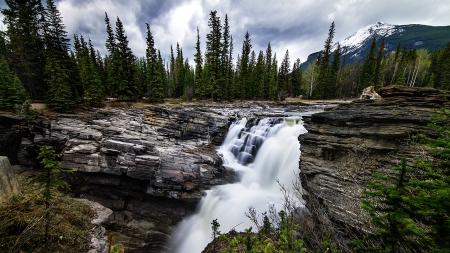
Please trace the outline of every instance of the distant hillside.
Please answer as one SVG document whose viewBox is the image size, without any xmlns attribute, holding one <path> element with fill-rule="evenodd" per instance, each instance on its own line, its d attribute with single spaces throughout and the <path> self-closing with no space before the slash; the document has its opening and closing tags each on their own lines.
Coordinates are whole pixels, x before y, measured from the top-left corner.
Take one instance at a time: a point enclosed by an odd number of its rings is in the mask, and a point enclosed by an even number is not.
<svg viewBox="0 0 450 253">
<path fill-rule="evenodd" d="M 346 53 L 342 56 L 341 63 L 344 56 L 346 56 L 347 65 L 359 60 L 363 62 L 370 48 L 371 43 L 374 36 L 377 40 L 377 48 L 381 43 L 382 39 L 385 39 L 385 53 L 395 51 L 400 40 L 403 47 L 421 49 L 419 48 L 424 48 L 431 52 L 435 50 L 444 48 L 450 40 L 450 26 L 430 26 L 417 24 L 405 25 L 393 25 L 380 22 L 362 28 L 339 43 Z M 309 55 L 307 61 L 301 64 L 303 71 L 309 64 L 315 60 L 320 52 L 316 52 Z M 337 43 L 334 44 L 333 50 L 337 49 Z M 326 36 L 324 34 L 324 41 Z"/>
</svg>

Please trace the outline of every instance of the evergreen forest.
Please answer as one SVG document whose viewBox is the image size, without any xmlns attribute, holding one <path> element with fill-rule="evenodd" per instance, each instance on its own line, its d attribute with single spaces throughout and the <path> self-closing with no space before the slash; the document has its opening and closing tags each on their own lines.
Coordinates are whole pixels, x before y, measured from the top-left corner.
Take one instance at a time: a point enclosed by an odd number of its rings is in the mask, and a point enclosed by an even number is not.
<svg viewBox="0 0 450 253">
<path fill-rule="evenodd" d="M 384 53 L 384 42 L 373 42 L 365 61 L 346 64 L 345 54 L 338 45 L 336 50 L 332 51 L 336 24 L 331 24 L 322 52 L 318 55 L 317 59 L 302 71 L 300 58 L 291 62 L 288 49 L 279 61 L 269 42 L 265 51 L 254 52 L 249 31 L 245 34 L 241 50 L 237 51 L 230 29 L 227 13 L 223 20 L 216 11 L 210 11 L 208 22 L 209 32 L 204 36 L 206 40 L 206 51 L 201 51 L 201 35 L 197 29 L 194 59 L 195 66 L 191 66 L 179 43 L 170 46 L 170 59 L 162 59 L 160 51 L 156 48 L 150 25 L 146 23 L 146 56 L 135 56 L 131 50 L 124 26 L 119 17 L 112 21 L 105 12 L 104 23 L 107 34 L 105 45 L 109 54 L 102 56 L 89 39 L 78 33 L 69 39 L 61 14 L 53 0 L 47 0 L 45 5 L 39 0 L 28 1 L 6 0 L 7 8 L 1 10 L 7 30 L 0 32 L 0 110 L 25 113 L 31 100 L 43 100 L 53 110 L 59 112 L 71 112 L 74 105 L 82 104 L 91 107 L 101 107 L 106 97 L 127 101 L 146 100 L 154 103 L 162 102 L 168 98 L 174 98 L 221 101 L 232 101 L 236 99 L 283 100 L 288 97 L 301 97 L 307 99 L 329 99 L 357 97 L 365 87 L 372 86 L 376 88 L 393 84 L 411 86 L 424 86 L 448 90 L 450 75 L 450 43 L 445 49 L 429 52 L 425 49 L 410 49 L 399 44 L 396 51 L 388 54 Z"/>
</svg>

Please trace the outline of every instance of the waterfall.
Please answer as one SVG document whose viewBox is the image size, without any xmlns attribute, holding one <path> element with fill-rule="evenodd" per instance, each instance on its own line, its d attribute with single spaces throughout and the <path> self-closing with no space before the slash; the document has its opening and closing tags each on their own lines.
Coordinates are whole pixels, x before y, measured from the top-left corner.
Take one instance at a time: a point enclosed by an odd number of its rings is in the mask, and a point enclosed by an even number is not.
<svg viewBox="0 0 450 253">
<path fill-rule="evenodd" d="M 238 183 L 217 186 L 213 187 L 200 202 L 196 214 L 182 221 L 173 234 L 173 241 L 172 248 L 175 253 L 200 253 L 212 239 L 211 223 L 215 218 L 220 224 L 220 231 L 225 233 L 234 227 L 238 232 L 253 226 L 245 214 L 250 206 L 254 207 L 259 214 L 268 210 L 269 204 L 274 205 L 277 210 L 282 210 L 283 196 L 279 188 L 277 181 L 289 188 L 298 173 L 298 166 L 300 154 L 300 145 L 298 141 L 298 136 L 306 132 L 300 117 L 287 117 L 283 119 L 269 118 L 247 122 L 246 118 L 232 124 L 222 145 L 217 152 L 223 158 L 224 166 L 234 169 L 238 174 L 240 179 Z"/>
</svg>

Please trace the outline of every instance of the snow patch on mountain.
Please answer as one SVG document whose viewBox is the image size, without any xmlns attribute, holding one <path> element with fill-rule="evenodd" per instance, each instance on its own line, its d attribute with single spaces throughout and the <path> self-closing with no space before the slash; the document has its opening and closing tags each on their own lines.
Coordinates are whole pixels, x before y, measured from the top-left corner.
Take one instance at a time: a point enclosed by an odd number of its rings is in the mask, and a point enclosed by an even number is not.
<svg viewBox="0 0 450 253">
<path fill-rule="evenodd" d="M 372 38 L 375 36 L 386 37 L 390 35 L 405 31 L 398 26 L 389 24 L 382 22 L 378 22 L 375 24 L 369 25 L 365 27 L 360 29 L 356 32 L 339 43 L 342 48 L 347 48 L 347 54 L 353 52 L 358 49 L 365 44 L 367 40 Z M 332 51 L 336 50 L 338 43 L 335 43 L 333 46 Z"/>
</svg>

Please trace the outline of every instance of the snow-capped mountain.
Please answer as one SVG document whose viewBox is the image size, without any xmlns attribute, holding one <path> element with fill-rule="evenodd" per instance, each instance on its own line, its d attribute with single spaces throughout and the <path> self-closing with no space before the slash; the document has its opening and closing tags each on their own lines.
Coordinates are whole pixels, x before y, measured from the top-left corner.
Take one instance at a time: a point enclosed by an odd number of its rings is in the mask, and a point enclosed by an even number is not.
<svg viewBox="0 0 450 253">
<path fill-rule="evenodd" d="M 401 27 L 389 24 L 382 22 L 378 22 L 375 24 L 366 26 L 360 29 L 356 32 L 339 43 L 344 52 L 345 49 L 347 55 L 351 55 L 351 57 L 358 57 L 357 51 L 367 44 L 372 42 L 373 37 L 379 38 L 388 36 L 392 35 L 396 33 L 400 33 L 404 31 Z M 335 43 L 331 51 L 336 51 L 338 43 Z"/>
<path fill-rule="evenodd" d="M 350 64 L 356 61 L 364 61 L 369 51 L 372 40 L 376 38 L 378 48 L 384 38 L 385 44 L 385 53 L 395 51 L 400 41 L 402 47 L 406 46 L 408 48 L 424 48 L 431 52 L 431 51 L 444 48 L 450 41 L 450 26 L 429 26 L 417 24 L 405 25 L 395 25 L 382 22 L 377 22 L 377 23 L 365 26 L 343 40 L 335 43 L 332 48 L 332 52 L 336 50 L 338 43 L 341 45 L 343 56 L 342 54 L 341 63 L 344 57 L 346 58 L 346 63 Z M 314 62 L 320 52 L 315 52 L 317 53 L 310 54 L 306 62 L 302 64 L 302 69 L 306 69 L 307 65 Z"/>
</svg>

